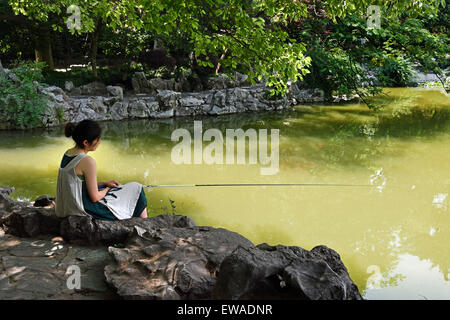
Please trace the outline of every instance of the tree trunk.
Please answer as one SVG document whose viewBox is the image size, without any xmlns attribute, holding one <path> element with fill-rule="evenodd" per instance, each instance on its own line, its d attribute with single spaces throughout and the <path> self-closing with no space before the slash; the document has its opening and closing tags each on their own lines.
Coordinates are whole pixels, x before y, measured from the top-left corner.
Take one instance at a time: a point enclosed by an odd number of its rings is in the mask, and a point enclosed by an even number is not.
<svg viewBox="0 0 450 320">
<path fill-rule="evenodd" d="M 225 51 L 221 56 L 219 59 L 219 60 L 216 66 L 215 73 L 217 75 L 218 75 L 221 65 L 220 61 L 224 59 L 228 49 L 225 49 Z"/>
<path fill-rule="evenodd" d="M 35 39 L 35 58 L 36 62 L 46 62 L 46 69 L 50 70 L 54 70 L 54 63 L 52 53 L 51 40 L 49 27 L 47 25 L 43 25 L 38 28 L 38 33 Z"/>
<path fill-rule="evenodd" d="M 101 33 L 103 28 L 103 24 L 100 18 L 93 34 L 91 46 L 91 63 L 92 67 L 93 75 L 96 79 L 98 77 L 97 68 L 97 61 L 98 43 L 99 37 Z"/>
</svg>

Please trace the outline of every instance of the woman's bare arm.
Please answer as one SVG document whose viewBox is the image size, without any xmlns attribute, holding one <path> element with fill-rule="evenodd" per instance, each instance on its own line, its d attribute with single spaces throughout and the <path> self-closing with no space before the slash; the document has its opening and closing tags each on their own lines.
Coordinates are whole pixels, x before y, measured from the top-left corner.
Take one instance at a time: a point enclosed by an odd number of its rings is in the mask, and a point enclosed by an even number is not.
<svg viewBox="0 0 450 320">
<path fill-rule="evenodd" d="M 88 194 L 92 202 L 97 202 L 104 198 L 106 194 L 110 189 L 109 187 L 105 187 L 102 191 L 98 191 L 97 176 L 97 172 L 96 163 L 94 159 L 88 156 L 86 156 L 80 163 L 80 168 L 84 175 Z"/>
</svg>

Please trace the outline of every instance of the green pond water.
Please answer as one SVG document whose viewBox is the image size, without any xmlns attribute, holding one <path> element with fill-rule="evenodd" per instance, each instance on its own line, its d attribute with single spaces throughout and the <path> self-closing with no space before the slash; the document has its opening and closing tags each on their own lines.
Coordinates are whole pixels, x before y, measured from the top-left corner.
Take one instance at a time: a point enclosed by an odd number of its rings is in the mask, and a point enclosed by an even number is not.
<svg viewBox="0 0 450 320">
<path fill-rule="evenodd" d="M 164 188 L 146 189 L 150 216 L 173 212 L 189 216 L 196 224 L 223 227 L 240 233 L 255 243 L 294 245 L 309 249 L 322 243 L 338 252 L 364 297 L 368 299 L 450 299 L 449 269 L 450 265 L 450 196 L 450 99 L 439 90 L 399 89 L 385 89 L 385 95 L 375 99 L 385 107 L 377 113 L 359 104 L 300 106 L 288 111 L 195 118 L 202 121 L 203 130 L 215 127 L 225 133 L 225 129 L 279 129 L 279 172 L 273 175 L 260 175 L 261 164 L 175 164 L 171 157 L 172 148 L 178 143 L 171 141 L 171 133 L 177 128 L 186 128 L 193 134 L 194 118 L 103 122 L 104 133 L 100 147 L 90 155 L 97 160 L 99 180 L 115 179 L 122 183 L 137 181 L 143 184 L 276 183 L 372 184 L 373 187 L 254 187 Z M 64 136 L 62 127 L 43 130 L 0 132 L 0 185 L 16 187 L 12 197 L 17 200 L 32 201 L 39 195 L 56 193 L 57 169 L 64 152 L 74 144 Z M 172 209 L 170 199 L 176 207 Z"/>
</svg>

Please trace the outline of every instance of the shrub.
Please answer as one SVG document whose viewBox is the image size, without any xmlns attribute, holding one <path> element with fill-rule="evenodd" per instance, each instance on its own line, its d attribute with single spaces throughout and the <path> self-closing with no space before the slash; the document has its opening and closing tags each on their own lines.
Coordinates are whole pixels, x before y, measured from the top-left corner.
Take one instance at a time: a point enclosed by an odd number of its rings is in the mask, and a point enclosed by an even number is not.
<svg viewBox="0 0 450 320">
<path fill-rule="evenodd" d="M 104 83 L 113 85 L 118 83 L 122 83 L 121 75 L 120 71 L 105 67 L 98 67 L 98 76 L 97 78 L 93 76 L 91 67 L 72 67 L 70 71 L 66 72 L 56 71 L 43 71 L 44 78 L 44 82 L 50 85 L 54 85 L 59 87 L 64 88 L 66 81 L 72 81 L 75 87 L 78 87 L 95 81 L 99 81 Z"/>
<path fill-rule="evenodd" d="M 315 88 L 319 88 L 324 91 L 326 99 L 330 99 L 333 94 L 340 95 L 350 95 L 356 93 L 357 89 L 363 87 L 363 82 L 370 82 L 367 78 L 367 74 L 358 63 L 354 63 L 348 55 L 343 50 L 338 48 L 331 50 L 326 50 L 318 45 L 311 49 L 308 53 L 312 60 L 309 74 L 305 75 L 304 80 L 308 87 Z"/>
<path fill-rule="evenodd" d="M 413 65 L 407 59 L 397 58 L 388 58 L 378 70 L 377 77 L 379 82 L 381 86 L 394 87 L 403 87 L 416 85 L 414 84 L 413 79 L 416 74 L 414 70 Z"/>
<path fill-rule="evenodd" d="M 29 128 L 43 125 L 43 116 L 47 110 L 47 100 L 45 96 L 37 92 L 38 81 L 43 79 L 42 73 L 43 63 L 21 62 L 17 67 L 7 72 L 0 72 L 0 112 L 4 114 L 4 118 L 14 126 L 20 128 Z"/>
</svg>

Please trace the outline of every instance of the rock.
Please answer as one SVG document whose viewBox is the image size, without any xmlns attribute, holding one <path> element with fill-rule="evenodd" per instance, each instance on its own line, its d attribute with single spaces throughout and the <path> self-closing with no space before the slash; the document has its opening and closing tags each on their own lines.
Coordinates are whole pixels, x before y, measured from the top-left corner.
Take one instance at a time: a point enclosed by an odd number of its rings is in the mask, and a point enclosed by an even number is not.
<svg viewBox="0 0 450 320">
<path fill-rule="evenodd" d="M 56 86 L 49 86 L 47 87 L 40 87 L 40 92 L 50 97 L 53 97 L 54 100 L 63 102 L 62 101 L 64 100 L 63 97 L 66 98 L 68 98 L 67 97 L 64 91 L 60 88 Z"/>
<path fill-rule="evenodd" d="M 440 82 L 440 79 L 435 75 L 437 74 L 431 73 L 415 72 L 413 76 L 411 81 L 417 83 L 421 83 L 429 81 L 436 82 Z"/>
<path fill-rule="evenodd" d="M 152 112 L 150 113 L 150 117 L 155 118 L 163 119 L 167 118 L 171 118 L 174 117 L 175 113 L 175 110 L 173 109 L 171 109 L 169 110 L 157 112 Z"/>
<path fill-rule="evenodd" d="M 111 118 L 114 120 L 121 120 L 128 117 L 128 102 L 127 102 L 117 101 L 119 102 L 115 102 L 110 108 L 110 110 Z"/>
<path fill-rule="evenodd" d="M 38 240 L 34 239 L 18 238 L 7 234 L 0 244 L 0 299 L 87 299 L 91 298 L 102 299 L 117 299 L 118 297 L 106 284 L 103 273 L 105 265 L 110 264 L 112 260 L 106 248 L 70 246 L 61 241 L 56 243 L 48 238 Z M 69 289 L 66 282 L 68 278 L 67 267 L 76 265 L 80 268 L 81 276 L 81 289 Z"/>
<path fill-rule="evenodd" d="M 181 97 L 181 93 L 169 90 L 161 90 L 157 92 L 156 98 L 159 103 L 161 110 L 175 109 L 177 107 L 179 98 Z"/>
<path fill-rule="evenodd" d="M 248 85 L 249 83 L 248 79 L 248 75 L 239 73 L 240 72 L 236 72 L 235 75 L 235 81 L 237 81 L 238 85 L 241 86 Z"/>
<path fill-rule="evenodd" d="M 184 85 L 182 81 L 175 81 L 173 90 L 178 92 L 182 92 L 184 87 Z"/>
<path fill-rule="evenodd" d="M 237 102 L 242 102 L 246 100 L 250 97 L 250 94 L 248 90 L 240 88 L 235 88 L 227 90 L 226 101 L 227 104 L 234 104 Z"/>
<path fill-rule="evenodd" d="M 153 78 L 148 81 L 150 88 L 155 92 L 157 92 L 157 90 L 173 90 L 173 86 L 171 89 L 169 84 L 168 86 L 168 82 L 160 78 Z"/>
<path fill-rule="evenodd" d="M 296 99 L 297 103 L 304 103 L 319 102 L 323 102 L 325 99 L 323 90 L 317 89 L 301 89 L 303 90 L 297 89 L 293 95 L 294 98 Z"/>
<path fill-rule="evenodd" d="M 175 115 L 178 116 L 184 116 L 199 115 L 204 113 L 204 106 L 198 105 L 200 106 L 181 107 L 179 105 L 175 111 Z"/>
<path fill-rule="evenodd" d="M 108 93 L 105 84 L 101 82 L 95 81 L 88 84 L 79 87 L 82 95 L 95 95 L 93 96 L 105 95 Z"/>
<path fill-rule="evenodd" d="M 16 202 L 11 199 L 10 199 L 9 195 L 16 189 L 12 187 L 0 187 L 0 210 L 3 210 L 4 212 L 8 212 L 12 210 L 12 209 L 16 204 Z"/>
<path fill-rule="evenodd" d="M 46 87 L 38 86 L 38 90 L 48 97 L 48 109 L 43 116 L 44 126 L 56 126 L 65 121 L 79 122 L 86 119 L 91 119 L 99 121 L 112 120 L 121 120 L 131 118 L 169 118 L 177 116 L 218 115 L 250 111 L 255 112 L 286 109 L 296 104 L 320 102 L 324 101 L 324 92 L 318 89 L 299 89 L 300 82 L 289 84 L 289 93 L 283 98 L 276 100 L 268 100 L 266 93 L 270 89 L 262 83 L 244 87 L 241 86 L 249 84 L 247 75 L 236 72 L 233 80 L 223 73 L 208 80 L 210 90 L 203 91 L 202 83 L 191 78 L 180 77 L 180 80 L 155 78 L 148 80 L 143 72 L 136 72 L 132 79 L 132 84 L 136 94 L 132 97 L 124 97 L 123 86 L 106 86 L 100 82 L 95 82 L 73 89 L 73 83 L 67 81 L 65 85 L 70 97 L 61 88 L 54 86 Z M 0 103 L 8 104 L 13 102 L 14 97 L 10 94 L 0 98 Z M 8 129 L 15 128 L 13 124 L 0 120 L 0 129 Z M 0 111 L 0 116 L 6 117 L 5 112 Z M 190 91 L 188 94 L 179 91 Z"/>
<path fill-rule="evenodd" d="M 212 98 L 211 104 L 214 105 L 216 105 L 222 107 L 226 105 L 226 101 L 227 93 L 225 90 L 219 90 L 221 91 L 217 91 Z"/>
<path fill-rule="evenodd" d="M 46 207 L 52 205 L 54 205 L 55 197 L 52 197 L 48 195 L 44 195 L 39 197 L 34 201 L 33 207 Z"/>
<path fill-rule="evenodd" d="M 108 92 L 109 95 L 116 98 L 121 101 L 123 100 L 123 88 L 119 86 L 107 86 L 106 88 Z"/>
<path fill-rule="evenodd" d="M 133 78 L 132 76 L 132 85 L 133 89 L 136 94 L 143 93 L 150 93 L 152 90 L 150 86 L 149 82 L 146 78 L 144 72 L 136 72 L 134 76 Z"/>
<path fill-rule="evenodd" d="M 143 219 L 139 218 L 135 218 L 119 221 L 111 221 L 95 220 L 88 216 L 84 217 L 80 216 L 71 216 L 66 218 L 62 221 L 59 234 L 67 241 L 80 244 L 99 245 L 112 245 L 126 241 L 132 234 L 135 226 L 150 230 L 153 229 L 175 227 L 183 228 L 184 227 L 194 226 L 193 221 L 185 216 L 175 215 L 160 215 L 153 218 Z"/>
<path fill-rule="evenodd" d="M 54 208 L 48 209 L 33 207 L 17 207 L 13 211 L 3 215 L 0 219 L 0 226 L 4 229 L 6 233 L 21 237 L 33 237 L 47 234 L 58 235 L 60 227 L 61 219 L 55 216 Z"/>
<path fill-rule="evenodd" d="M 203 104 L 205 102 L 201 99 L 199 99 L 193 96 L 185 96 L 187 97 L 180 98 L 179 101 L 179 106 L 182 107 L 186 107 L 199 106 Z"/>
<path fill-rule="evenodd" d="M 134 118 L 147 118 L 149 115 L 149 111 L 147 106 L 144 101 L 136 100 L 138 101 L 133 101 L 129 103 L 128 112 L 129 117 Z"/>
<path fill-rule="evenodd" d="M 213 115 L 218 115 L 235 113 L 238 111 L 234 105 L 228 105 L 224 107 L 220 107 L 215 105 L 209 110 L 208 114 Z"/>
<path fill-rule="evenodd" d="M 72 120 L 74 122 L 79 122 L 86 119 L 97 120 L 107 120 L 111 117 L 106 106 L 104 105 L 102 97 L 91 97 L 87 98 L 79 99 L 79 106 Z"/>
<path fill-rule="evenodd" d="M 218 75 L 213 77 L 209 77 L 207 81 L 207 89 L 213 90 L 217 90 L 226 89 L 235 86 L 230 78 L 225 74 L 220 74 Z"/>
<path fill-rule="evenodd" d="M 74 89 L 74 85 L 73 82 L 69 81 L 65 81 L 65 90 L 69 92 L 70 92 Z"/>
<path fill-rule="evenodd" d="M 254 246 L 251 242 L 236 233 L 223 229 L 218 229 L 207 227 L 176 228 L 152 230 L 145 230 L 136 226 L 134 234 L 123 249 L 110 247 L 110 252 L 115 262 L 105 267 L 106 280 L 112 287 L 116 288 L 119 295 L 126 299 L 210 299 L 216 280 L 216 275 L 219 266 L 225 257 L 238 247 L 248 248 Z"/>
<path fill-rule="evenodd" d="M 224 260 L 220 266 L 220 272 L 214 292 L 214 297 L 218 299 L 303 299 L 314 300 L 321 299 L 358 300 L 362 299 L 356 286 L 350 278 L 346 269 L 336 252 L 324 246 L 320 246 L 308 251 L 299 247 L 275 246 L 270 246 L 265 243 L 252 248 L 238 248 Z"/>
</svg>

